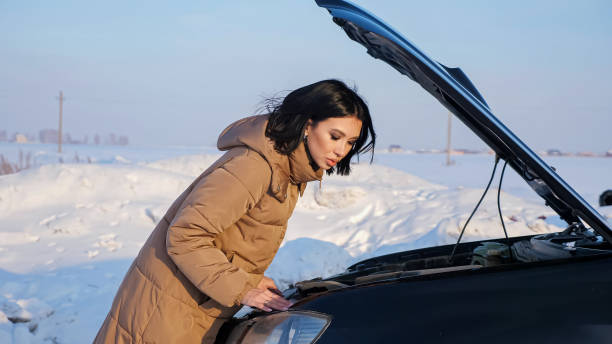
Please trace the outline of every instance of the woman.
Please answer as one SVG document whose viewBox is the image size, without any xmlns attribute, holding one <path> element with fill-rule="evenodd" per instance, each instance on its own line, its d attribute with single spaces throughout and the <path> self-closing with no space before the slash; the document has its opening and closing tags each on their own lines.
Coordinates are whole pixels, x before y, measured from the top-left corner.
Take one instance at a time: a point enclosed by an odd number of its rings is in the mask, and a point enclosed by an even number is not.
<svg viewBox="0 0 612 344">
<path fill-rule="evenodd" d="M 278 105 L 272 101 L 271 114 L 246 118 L 232 124 L 222 132 L 218 140 L 218 149 L 228 151 L 192 183 L 171 206 L 145 243 L 123 280 L 108 314 L 94 342 L 101 343 L 212 343 L 221 325 L 244 305 L 267 311 L 288 309 L 290 302 L 283 298 L 272 280 L 263 275 L 283 240 L 288 220 L 298 199 L 303 194 L 307 181 L 321 180 L 323 172 L 349 175 L 350 160 L 356 154 L 374 149 L 375 135 L 367 106 L 359 96 L 339 80 L 324 80 L 290 92 Z"/>
</svg>

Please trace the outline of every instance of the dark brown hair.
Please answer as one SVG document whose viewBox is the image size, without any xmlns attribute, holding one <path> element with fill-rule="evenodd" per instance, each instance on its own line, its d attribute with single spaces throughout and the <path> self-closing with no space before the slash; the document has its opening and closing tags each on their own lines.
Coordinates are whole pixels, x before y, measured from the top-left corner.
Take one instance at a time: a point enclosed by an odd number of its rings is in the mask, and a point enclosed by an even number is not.
<svg viewBox="0 0 612 344">
<path fill-rule="evenodd" d="M 372 162 L 376 137 L 368 108 L 366 104 L 358 94 L 344 83 L 338 80 L 332 79 L 321 81 L 296 89 L 283 98 L 270 98 L 265 101 L 265 106 L 270 115 L 266 131 L 266 136 L 273 140 L 277 151 L 287 155 L 297 148 L 303 138 L 304 130 L 309 119 L 314 125 L 330 117 L 338 117 L 353 116 L 360 120 L 362 124 L 360 135 L 346 156 L 334 167 L 327 170 L 328 174 L 336 173 L 340 175 L 350 175 L 350 160 L 354 155 L 370 151 L 371 155 L 370 162 Z"/>
</svg>

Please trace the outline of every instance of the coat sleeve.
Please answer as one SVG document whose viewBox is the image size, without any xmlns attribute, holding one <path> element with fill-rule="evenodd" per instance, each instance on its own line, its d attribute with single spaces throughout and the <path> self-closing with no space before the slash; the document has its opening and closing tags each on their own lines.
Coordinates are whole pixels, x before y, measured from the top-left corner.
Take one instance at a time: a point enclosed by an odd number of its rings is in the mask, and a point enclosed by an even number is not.
<svg viewBox="0 0 612 344">
<path fill-rule="evenodd" d="M 228 307 L 240 304 L 245 293 L 256 286 L 261 279 L 261 275 L 248 273 L 229 262 L 224 253 L 214 245 L 213 241 L 218 234 L 238 220 L 259 201 L 270 185 L 271 171 L 267 162 L 256 153 L 251 153 L 233 158 L 206 176 L 197 184 L 183 203 L 169 226 L 166 239 L 166 248 L 170 257 L 184 275 L 201 291 L 219 303 Z"/>
</svg>

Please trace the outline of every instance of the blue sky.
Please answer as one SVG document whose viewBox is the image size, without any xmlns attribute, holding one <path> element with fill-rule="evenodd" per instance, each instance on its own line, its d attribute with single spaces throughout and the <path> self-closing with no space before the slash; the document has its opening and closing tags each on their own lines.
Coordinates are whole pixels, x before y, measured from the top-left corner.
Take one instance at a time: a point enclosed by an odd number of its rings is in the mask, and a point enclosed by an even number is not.
<svg viewBox="0 0 612 344">
<path fill-rule="evenodd" d="M 67 99 L 64 105 L 64 128 L 74 136 L 113 133 L 128 135 L 135 144 L 213 145 L 219 132 L 230 122 L 255 112 L 263 98 L 326 78 L 338 78 L 356 86 L 370 106 L 381 147 L 396 143 L 409 148 L 443 148 L 446 140 L 447 111 L 415 83 L 365 53 L 365 49 L 350 40 L 313 1 L 158 2 L 146 1 L 123 2 L 114 0 L 94 3 L 78 1 L 0 1 L 0 117 L 0 130 L 32 132 L 57 126 L 57 93 L 62 89 Z M 612 148 L 612 106 L 609 100 L 612 90 L 612 1 L 450 1 L 422 2 L 365 0 L 355 2 L 383 19 L 433 58 L 448 66 L 460 66 L 481 92 L 498 118 L 534 149 L 559 148 L 572 151 L 605 151 Z M 454 147 L 481 148 L 485 145 L 455 119 L 453 143 Z"/>
</svg>

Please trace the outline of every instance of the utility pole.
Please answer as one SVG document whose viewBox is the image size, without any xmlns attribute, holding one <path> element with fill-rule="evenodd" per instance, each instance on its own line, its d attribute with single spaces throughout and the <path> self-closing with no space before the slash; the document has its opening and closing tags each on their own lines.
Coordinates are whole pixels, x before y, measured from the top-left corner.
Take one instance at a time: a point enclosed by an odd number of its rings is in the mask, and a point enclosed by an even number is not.
<svg viewBox="0 0 612 344">
<path fill-rule="evenodd" d="M 447 139 L 447 145 L 446 150 L 447 152 L 446 165 L 449 166 L 452 164 L 450 156 L 451 152 L 451 128 L 452 118 L 452 114 L 450 111 L 448 114 L 448 120 Z"/>
<path fill-rule="evenodd" d="M 62 113 L 63 99 L 64 101 L 63 94 L 63 93 L 60 89 L 59 96 L 59 121 L 58 140 L 58 153 L 62 153 Z"/>
</svg>

